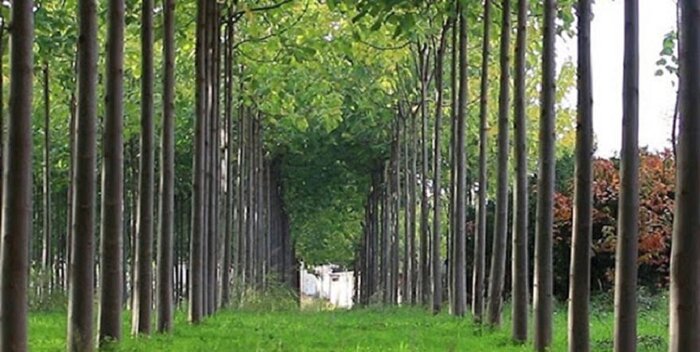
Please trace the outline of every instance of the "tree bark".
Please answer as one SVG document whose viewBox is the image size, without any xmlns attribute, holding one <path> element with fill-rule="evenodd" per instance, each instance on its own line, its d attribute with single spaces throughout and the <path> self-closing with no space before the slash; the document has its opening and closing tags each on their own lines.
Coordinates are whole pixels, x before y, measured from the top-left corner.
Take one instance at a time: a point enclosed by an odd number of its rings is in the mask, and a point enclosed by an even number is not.
<svg viewBox="0 0 700 352">
<path fill-rule="evenodd" d="M 514 341 L 522 343 L 527 340 L 528 330 L 529 297 L 528 242 L 528 211 L 529 207 L 528 194 L 529 190 L 528 171 L 528 153 L 526 103 L 526 63 L 528 16 L 529 0 L 518 0 L 518 16 L 516 44 L 514 88 L 514 105 L 515 173 L 514 206 L 512 256 L 512 315 L 513 319 L 512 336 Z"/>
<path fill-rule="evenodd" d="M 78 59 L 76 134 L 74 150 L 75 160 L 73 177 L 72 245 L 69 297 L 68 328 L 68 351 L 93 351 L 93 313 L 95 204 L 96 132 L 97 53 L 97 19 L 96 4 L 94 0 L 79 0 L 78 5 L 79 30 Z"/>
<path fill-rule="evenodd" d="M 683 0 L 681 6 L 680 37 L 682 41 L 680 56 L 681 93 L 679 122 L 677 180 L 673 242 L 671 260 L 670 332 L 669 351 L 676 352 L 700 350 L 700 337 L 697 332 L 700 325 L 700 306 L 697 299 L 700 295 L 700 239 L 697 235 L 697 230 L 700 226 L 700 217 L 697 212 L 700 207 L 700 188 L 698 168 L 700 161 L 700 102 L 697 98 L 697 93 L 700 89 L 700 7 L 697 1 Z"/>
<path fill-rule="evenodd" d="M 534 296 L 534 328 L 535 332 L 534 343 L 536 351 L 545 351 L 551 345 L 552 337 L 553 289 L 552 249 L 553 235 L 553 206 L 555 167 L 555 94 L 556 90 L 555 81 L 555 20 L 557 13 L 556 0 L 545 0 L 544 7 L 542 77 L 541 109 L 539 135 L 539 161 L 537 203 L 537 216 L 535 250 Z"/>
<path fill-rule="evenodd" d="M 435 80 L 437 93 L 434 138 L 434 161 L 433 196 L 434 200 L 432 246 L 432 311 L 434 315 L 440 312 L 442 303 L 442 264 L 440 256 L 441 248 L 440 242 L 442 234 L 441 227 L 441 223 L 442 207 L 441 202 L 442 198 L 441 153 L 441 139 L 443 106 L 443 67 L 447 32 L 449 28 L 449 23 L 444 25 L 440 37 L 439 45 L 437 49 L 435 63 Z"/>
<path fill-rule="evenodd" d="M 421 145 L 421 187 L 422 191 L 421 195 L 420 240 L 420 267 L 421 273 L 420 277 L 421 305 L 428 307 L 431 295 L 430 265 L 429 258 L 429 209 L 430 207 L 428 193 L 429 188 L 428 181 L 429 160 L 428 159 L 429 152 L 428 117 L 427 109 L 428 99 L 427 94 L 429 83 L 430 47 L 426 43 L 424 51 L 420 52 L 421 58 L 420 62 L 421 74 Z"/>
<path fill-rule="evenodd" d="M 460 19 L 459 28 L 459 83 L 456 143 L 455 147 L 457 170 L 456 174 L 457 178 L 455 220 L 456 224 L 455 233 L 455 300 L 454 315 L 463 316 L 466 310 L 466 194 L 468 189 L 466 182 L 466 151 L 465 144 L 467 95 L 468 91 L 467 52 L 467 33 L 466 10 L 461 5 L 458 11 Z"/>
<path fill-rule="evenodd" d="M 122 319 L 121 319 L 123 287 L 123 226 L 124 181 L 123 110 L 123 77 L 125 10 L 124 0 L 109 1 L 108 14 L 108 29 L 106 53 L 105 119 L 103 143 L 102 202 L 100 253 L 101 257 L 100 274 L 100 298 L 99 341 L 101 345 L 111 340 L 120 340 Z"/>
<path fill-rule="evenodd" d="M 487 316 L 488 324 L 492 326 L 500 326 L 503 301 L 503 289 L 505 278 L 505 271 L 508 231 L 508 203 L 509 179 L 508 175 L 510 146 L 509 141 L 510 78 L 510 51 L 511 23 L 510 0 L 503 0 L 501 9 L 502 15 L 500 45 L 500 74 L 499 97 L 498 136 L 498 158 L 496 208 L 495 219 L 495 228 L 492 251 L 488 292 Z"/>
<path fill-rule="evenodd" d="M 0 266 L 0 309 L 3 321 L 12 323 L 0 324 L 0 351 L 27 351 L 27 319 L 29 268 L 29 240 L 31 235 L 32 193 L 32 128 L 33 59 L 32 46 L 34 41 L 33 0 L 15 0 L 12 5 L 11 17 L 12 21 L 10 61 L 10 85 L 8 135 L 5 168 L 2 181 L 5 189 L 2 201 L 2 251 Z"/>
<path fill-rule="evenodd" d="M 166 333 L 172 329 L 173 319 L 173 277 L 172 273 L 173 263 L 174 202 L 174 106 L 175 96 L 174 87 L 175 43 L 174 39 L 175 25 L 174 13 L 175 9 L 175 0 L 163 0 L 163 25 L 164 29 L 163 48 L 163 112 L 161 146 L 161 174 L 160 235 L 160 239 L 158 243 L 158 282 L 157 286 L 158 308 L 157 331 Z"/>
<path fill-rule="evenodd" d="M 52 272 L 53 263 L 51 227 L 51 178 L 50 155 L 50 104 L 49 71 L 49 64 L 45 60 L 43 69 L 44 87 L 44 138 L 43 161 L 43 237 L 42 265 L 43 285 L 43 294 L 48 295 L 53 288 L 53 277 Z"/>
<path fill-rule="evenodd" d="M 152 262 L 154 184 L 154 151 L 153 128 L 153 80 L 154 76 L 153 59 L 153 0 L 142 0 L 141 39 L 142 62 L 141 93 L 141 127 L 139 187 L 139 200 L 137 224 L 136 265 L 135 287 L 136 291 L 132 320 L 132 334 L 149 334 L 151 329 L 152 287 L 153 283 Z"/>
<path fill-rule="evenodd" d="M 593 146 L 592 97 L 592 75 L 590 33 L 590 26 L 592 17 L 590 0 L 578 0 L 578 94 L 577 123 L 574 209 L 570 275 L 568 327 L 568 347 L 570 352 L 586 352 L 590 350 L 589 340 L 590 265 L 592 226 L 592 168 Z"/>
<path fill-rule="evenodd" d="M 634 351 L 636 347 L 636 312 L 637 306 L 636 295 L 638 240 L 639 184 L 638 180 L 639 170 L 638 132 L 639 126 L 638 96 L 639 82 L 639 28 L 638 19 L 639 15 L 638 0 L 625 0 L 625 36 L 623 78 L 623 98 L 622 145 L 620 163 L 620 203 L 618 209 L 618 234 L 616 252 L 615 293 L 615 325 L 614 350 L 619 352 L 626 351 Z"/>
<path fill-rule="evenodd" d="M 197 0 L 197 9 L 196 65 L 195 114 L 194 161 L 193 174 L 193 199 L 192 224 L 190 244 L 190 269 L 188 277 L 189 283 L 189 305 L 188 318 L 191 323 L 198 323 L 202 320 L 203 260 L 204 218 L 204 163 L 205 111 L 206 90 L 205 71 L 205 39 L 204 34 L 206 22 L 206 7 L 209 0 Z"/>
<path fill-rule="evenodd" d="M 484 26 L 482 38 L 482 55 L 481 70 L 480 101 L 479 154 L 479 161 L 477 219 L 477 229 L 474 246 L 474 254 L 472 311 L 475 322 L 482 322 L 485 303 L 486 257 L 487 201 L 487 180 L 488 172 L 487 168 L 488 132 L 488 111 L 489 67 L 491 19 L 491 0 L 484 0 L 484 15 L 483 20 Z"/>
</svg>

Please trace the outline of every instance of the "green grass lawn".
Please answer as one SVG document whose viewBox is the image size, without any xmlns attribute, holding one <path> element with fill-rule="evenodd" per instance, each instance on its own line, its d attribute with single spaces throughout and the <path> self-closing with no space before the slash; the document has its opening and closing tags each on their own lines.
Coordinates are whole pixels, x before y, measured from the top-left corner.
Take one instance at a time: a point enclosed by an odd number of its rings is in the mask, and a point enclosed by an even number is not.
<svg viewBox="0 0 700 352">
<path fill-rule="evenodd" d="M 239 311 L 222 311 L 197 326 L 191 326 L 186 323 L 184 314 L 178 313 L 174 332 L 169 335 L 154 335 L 150 337 L 126 338 L 113 351 L 360 351 L 532 351 L 531 343 L 521 346 L 512 344 L 509 337 L 509 320 L 506 315 L 503 330 L 492 330 L 478 327 L 471 323 L 471 318 L 460 319 L 444 314 L 433 316 L 420 309 L 404 308 L 388 309 L 370 309 L 346 311 L 288 311 L 266 312 L 245 310 Z M 32 351 L 65 351 L 66 318 L 64 313 L 33 313 L 30 320 L 30 346 Z M 665 303 L 659 303 L 640 311 L 639 320 L 639 351 L 667 351 L 667 317 Z M 594 351 L 610 351 L 612 347 L 613 314 L 608 309 L 592 313 L 592 346 Z M 566 346 L 566 323 L 565 310 L 561 306 L 556 313 L 554 351 L 564 351 Z M 125 332 L 129 331 L 125 322 Z"/>
</svg>

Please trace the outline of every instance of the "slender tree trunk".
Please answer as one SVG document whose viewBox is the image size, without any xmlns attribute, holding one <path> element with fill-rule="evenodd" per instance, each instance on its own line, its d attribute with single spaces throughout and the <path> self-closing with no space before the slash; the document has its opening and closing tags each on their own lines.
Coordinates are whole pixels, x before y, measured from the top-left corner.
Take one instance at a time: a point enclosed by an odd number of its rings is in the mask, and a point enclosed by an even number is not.
<svg viewBox="0 0 700 352">
<path fill-rule="evenodd" d="M 440 313 L 442 302 L 442 264 L 440 256 L 441 248 L 440 242 L 442 233 L 441 226 L 442 204 L 441 206 L 442 184 L 441 166 L 442 161 L 441 156 L 441 142 L 442 120 L 443 111 L 442 107 L 443 101 L 443 67 L 447 33 L 449 24 L 445 24 L 441 33 L 439 45 L 436 52 L 435 69 L 435 80 L 437 93 L 434 138 L 434 167 L 433 190 L 434 203 L 433 218 L 432 249 L 432 310 L 434 314 Z"/>
<path fill-rule="evenodd" d="M 152 262 L 154 182 L 154 151 L 153 128 L 153 80 L 154 76 L 153 59 L 153 0 L 142 0 L 141 36 L 142 66 L 141 89 L 141 126 L 139 188 L 139 203 L 137 219 L 136 267 L 135 286 L 136 290 L 132 320 L 132 334 L 149 334 L 151 329 L 152 287 L 153 283 Z"/>
<path fill-rule="evenodd" d="M 111 340 L 120 340 L 122 319 L 121 320 L 123 285 L 123 206 L 124 202 L 123 131 L 123 75 L 125 12 L 125 4 L 123 0 L 109 1 L 108 14 L 108 24 L 106 68 L 105 117 L 103 144 L 102 202 L 100 253 L 101 257 L 100 274 L 100 296 L 99 341 L 101 345 Z"/>
<path fill-rule="evenodd" d="M 404 247 L 403 270 L 403 281 L 402 304 L 409 304 L 411 300 L 411 293 L 413 289 L 412 280 L 412 264 L 410 244 L 410 230 L 412 226 L 410 222 L 410 178 L 409 161 L 410 157 L 409 146 L 409 141 L 411 137 L 409 134 L 409 118 L 406 114 L 406 111 L 402 111 L 404 130 L 404 138 L 402 142 L 403 156 L 404 154 L 403 162 L 404 176 L 403 174 L 404 186 L 404 200 L 405 204 L 404 209 Z"/>
<path fill-rule="evenodd" d="M 161 147 L 161 172 L 160 237 L 158 244 L 158 283 L 157 287 L 158 305 L 157 331 L 166 332 L 172 330 L 173 318 L 173 277 L 172 273 L 173 261 L 174 202 L 174 88 L 175 84 L 174 75 L 175 53 L 174 41 L 175 23 L 174 13 L 175 9 L 175 0 L 164 0 L 163 5 L 164 36 L 163 41 L 164 72 L 163 77 L 163 111 Z"/>
<path fill-rule="evenodd" d="M 428 307 L 431 295 L 431 288 L 429 254 L 429 200 L 428 193 L 429 187 L 428 183 L 429 155 L 429 144 L 427 108 L 428 101 L 427 94 L 429 83 L 430 47 L 426 44 L 425 53 L 421 52 L 422 57 L 421 66 L 421 186 L 422 192 L 421 196 L 420 241 L 421 298 L 421 305 Z"/>
<path fill-rule="evenodd" d="M 78 4 L 79 32 L 78 58 L 76 136 L 74 149 L 75 159 L 73 185 L 74 183 L 72 221 L 73 227 L 70 277 L 68 323 L 68 351 L 84 352 L 94 350 L 93 335 L 94 261 L 95 204 L 96 134 L 96 123 L 97 119 L 96 108 L 97 74 L 97 19 L 96 4 L 94 0 L 80 0 Z"/>
<path fill-rule="evenodd" d="M 678 147 L 677 182 L 671 268 L 670 327 L 670 338 L 669 351 L 674 352 L 693 351 L 700 350 L 700 337 L 697 332 L 700 325 L 700 306 L 697 301 L 700 294 L 700 239 L 697 235 L 697 230 L 700 226 L 700 217 L 697 213 L 700 208 L 700 188 L 698 168 L 700 161 L 700 102 L 697 98 L 697 93 L 700 89 L 700 5 L 697 1 L 683 0 L 681 6 L 680 36 L 681 40 L 680 65 L 681 86 Z"/>
<path fill-rule="evenodd" d="M 455 146 L 457 170 L 456 169 L 457 183 L 456 191 L 457 195 L 455 213 L 456 211 L 455 246 L 455 302 L 454 315 L 463 316 L 466 311 L 466 197 L 467 190 L 466 177 L 466 150 L 465 146 L 466 124 L 466 112 L 468 87 L 467 56 L 467 34 L 466 11 L 461 5 L 458 11 L 460 19 L 459 28 L 459 76 L 458 109 L 456 127 L 456 142 Z"/>
<path fill-rule="evenodd" d="M 190 268 L 188 277 L 189 283 L 189 305 L 188 318 L 191 323 L 198 323 L 202 320 L 203 264 L 204 216 L 204 159 L 205 115 L 206 87 L 205 74 L 205 40 L 204 33 L 206 22 L 206 7 L 209 0 L 197 0 L 197 7 L 196 67 L 195 112 L 194 162 L 193 173 L 193 200 L 192 223 L 190 243 Z"/>
<path fill-rule="evenodd" d="M 27 350 L 27 323 L 29 255 L 29 240 L 31 235 L 32 193 L 32 123 L 33 61 L 32 46 L 34 41 L 33 0 L 18 0 L 13 2 L 11 14 L 12 26 L 11 36 L 9 118 L 5 169 L 2 180 L 5 191 L 2 201 L 2 253 L 0 261 L 0 309 L 3 321 L 12 323 L 0 324 L 0 350 L 10 352 Z"/>
<path fill-rule="evenodd" d="M 6 20 L 4 17 L 0 17 L 0 204 L 2 203 L 3 195 L 3 181 L 1 180 L 4 170 L 4 152 L 5 148 L 4 143 L 5 120 L 4 111 L 4 96 L 3 92 L 4 88 L 4 63 L 3 65 L 5 49 L 4 35 L 6 31 Z M 0 225 L 2 222 L 2 210 L 0 207 Z M 1 240 L 0 242 L 0 254 L 1 252 Z"/>
<path fill-rule="evenodd" d="M 455 293 L 455 262 L 456 205 L 456 173 L 457 169 L 456 164 L 456 136 L 457 132 L 456 125 L 458 113 L 458 101 L 457 97 L 458 93 L 458 56 L 459 48 L 458 7 L 456 4 L 451 43 L 452 50 L 451 57 L 451 89 L 450 144 L 450 158 L 449 197 L 450 201 L 448 218 L 449 222 L 448 247 L 448 286 L 449 294 L 450 312 L 454 312 L 456 306 Z"/>
<path fill-rule="evenodd" d="M 555 167 L 555 94 L 556 90 L 555 81 L 555 21 L 557 10 L 556 0 L 544 0 L 544 16 L 543 39 L 541 111 L 539 135 L 539 162 L 537 204 L 537 216 L 535 250 L 534 297 L 535 332 L 534 343 L 536 351 L 544 351 L 550 347 L 552 339 L 553 279 L 552 257 L 553 225 L 553 206 Z"/>
<path fill-rule="evenodd" d="M 44 81 L 44 122 L 43 179 L 43 206 L 44 210 L 43 217 L 43 232 L 44 238 L 42 256 L 42 272 L 44 283 L 43 294 L 48 295 L 53 287 L 53 279 L 52 270 L 53 264 L 51 226 L 51 178 L 50 155 L 50 99 L 49 76 L 49 64 L 45 60 L 43 69 Z"/>
<path fill-rule="evenodd" d="M 409 188 L 410 200 L 408 204 L 409 208 L 409 217 L 408 221 L 409 225 L 409 251 L 410 271 L 411 289 L 409 293 L 409 300 L 411 304 L 417 303 L 417 290 L 418 292 L 417 281 L 418 275 L 416 255 L 416 225 L 417 209 L 416 205 L 417 201 L 417 150 L 418 146 L 417 141 L 418 137 L 417 132 L 417 121 L 416 114 L 411 111 L 411 126 L 410 137 L 411 141 L 410 154 L 410 162 L 411 164 Z"/>
<path fill-rule="evenodd" d="M 234 133 L 233 124 L 233 59 L 234 27 L 234 23 L 228 23 L 226 28 L 225 63 L 225 118 L 227 130 L 226 131 L 226 163 L 227 167 L 226 176 L 226 227 L 224 237 L 223 265 L 222 278 L 221 305 L 224 307 L 228 306 L 230 299 L 230 274 L 232 258 L 232 243 L 234 223 L 234 186 L 233 137 Z M 232 8 L 231 5 L 228 9 L 227 19 L 232 19 Z"/>
<path fill-rule="evenodd" d="M 500 54 L 499 114 L 498 119 L 498 160 L 495 228 L 491 261 L 487 311 L 488 324 L 492 326 L 500 326 L 503 301 L 503 289 L 505 278 L 505 272 L 508 230 L 508 201 L 509 179 L 508 175 L 510 146 L 509 141 L 510 78 L 510 54 L 511 20 L 510 0 L 502 0 L 502 12 Z"/>
<path fill-rule="evenodd" d="M 592 104 L 592 77 L 590 35 L 590 25 L 592 17 L 590 0 L 578 0 L 578 93 L 577 124 L 574 210 L 570 275 L 568 327 L 568 334 L 569 340 L 568 347 L 570 352 L 586 352 L 590 351 L 589 340 L 590 263 L 592 224 L 592 167 L 593 145 Z"/>
<path fill-rule="evenodd" d="M 484 16 L 483 20 L 484 26 L 483 32 L 480 93 L 479 162 L 478 189 L 477 230 L 475 238 L 474 251 L 472 311 L 475 322 L 482 322 L 485 303 L 486 246 L 487 212 L 487 157 L 488 143 L 487 139 L 488 133 L 488 106 L 489 72 L 488 72 L 490 53 L 491 11 L 491 0 L 484 0 Z"/>
<path fill-rule="evenodd" d="M 615 292 L 615 351 L 619 352 L 636 350 L 636 314 L 637 304 L 636 295 L 638 240 L 639 184 L 638 178 L 639 170 L 638 132 L 639 120 L 638 101 L 639 79 L 639 26 L 638 21 L 639 15 L 638 0 L 625 0 L 625 37 L 623 77 L 623 112 L 622 143 L 620 163 L 620 204 L 618 208 L 618 235 L 616 253 Z"/>
<path fill-rule="evenodd" d="M 512 325 L 512 337 L 514 341 L 522 343 L 527 340 L 528 330 L 529 297 L 528 242 L 528 210 L 529 206 L 528 195 L 528 153 L 526 103 L 526 63 L 528 16 L 529 0 L 518 0 L 518 17 L 516 43 L 514 89 L 515 100 L 514 121 L 515 175 L 514 206 L 512 256 Z"/>
</svg>

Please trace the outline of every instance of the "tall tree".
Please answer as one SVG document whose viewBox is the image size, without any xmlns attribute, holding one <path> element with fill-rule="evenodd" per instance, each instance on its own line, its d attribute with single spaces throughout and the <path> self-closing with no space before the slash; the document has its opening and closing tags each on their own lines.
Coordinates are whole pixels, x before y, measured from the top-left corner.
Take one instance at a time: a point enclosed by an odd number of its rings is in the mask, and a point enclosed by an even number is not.
<svg viewBox="0 0 700 352">
<path fill-rule="evenodd" d="M 446 47 L 446 38 L 450 23 L 448 21 L 443 27 L 440 38 L 435 60 L 435 80 L 437 93 L 435 123 L 434 130 L 434 161 L 433 196 L 434 202 L 433 217 L 432 250 L 432 308 L 433 313 L 436 314 L 441 310 L 442 300 L 442 263 L 440 259 L 440 250 L 441 252 L 440 240 L 442 235 L 441 226 L 441 218 L 442 214 L 441 207 L 442 182 L 441 173 L 441 139 L 443 106 L 443 66 Z"/>
<path fill-rule="evenodd" d="M 678 140 L 678 155 L 675 212 L 671 261 L 670 331 L 670 340 L 669 351 L 676 352 L 700 350 L 700 338 L 697 331 L 700 326 L 700 306 L 697 301 L 700 294 L 700 240 L 696 231 L 700 226 L 700 187 L 698 167 L 700 163 L 700 102 L 697 98 L 697 94 L 700 90 L 700 4 L 696 1 L 684 0 L 679 2 L 681 8 L 680 35 L 681 40 L 680 65 L 680 74 L 683 78 L 680 83 L 680 134 Z"/>
<path fill-rule="evenodd" d="M 420 180 L 422 193 L 421 193 L 420 242 L 420 268 L 421 272 L 420 279 L 421 304 L 428 307 L 431 291 L 429 252 L 429 188 L 428 180 L 429 162 L 428 157 L 429 153 L 428 112 L 427 114 L 428 96 L 427 96 L 430 83 L 430 58 L 431 46 L 425 43 L 425 50 L 420 52 L 420 70 L 421 80 L 420 84 L 421 102 L 420 106 L 421 112 L 421 128 L 420 132 L 421 160 L 421 165 Z"/>
<path fill-rule="evenodd" d="M 5 49 L 4 35 L 6 31 L 6 21 L 4 17 L 0 16 L 0 178 L 2 176 L 4 168 L 4 156 L 3 154 L 5 149 L 4 142 L 5 121 L 4 106 L 4 96 L 3 92 L 4 82 L 4 64 L 3 66 Z M 0 204 L 1 204 L 3 197 L 3 181 L 0 179 Z M 0 224 L 2 220 L 2 210 L 0 205 Z"/>
<path fill-rule="evenodd" d="M 488 125 L 489 65 L 490 49 L 491 13 L 491 0 L 484 0 L 484 9 L 482 43 L 481 80 L 480 87 L 480 114 L 479 137 L 479 158 L 477 227 L 474 248 L 472 311 L 475 321 L 480 322 L 482 319 L 484 308 L 485 277 L 486 265 L 486 242 L 487 220 L 487 173 Z"/>
<path fill-rule="evenodd" d="M 466 182 L 466 155 L 465 144 L 466 124 L 467 88 L 467 63 L 467 33 L 466 10 L 460 5 L 458 10 L 459 18 L 459 78 L 458 109 L 456 127 L 456 142 L 455 146 L 457 170 L 456 169 L 457 182 L 456 191 L 457 195 L 455 211 L 455 220 L 456 224 L 455 233 L 455 255 L 454 260 L 455 274 L 455 306 L 452 312 L 458 316 L 463 316 L 466 311 L 466 196 L 467 187 Z"/>
<path fill-rule="evenodd" d="M 499 114 L 498 119 L 498 160 L 495 229 L 491 261 L 487 313 L 488 325 L 499 326 L 501 322 L 503 288 L 505 279 L 505 271 L 508 229 L 508 198 L 509 182 L 508 175 L 510 146 L 509 141 L 510 77 L 510 53 L 511 21 L 510 0 L 502 0 L 502 12 L 500 54 Z"/>
<path fill-rule="evenodd" d="M 518 13 L 515 56 L 514 99 L 514 132 L 515 176 L 512 256 L 512 315 L 513 319 L 512 334 L 513 339 L 518 342 L 523 342 L 527 340 L 529 301 L 528 246 L 528 165 L 526 99 L 526 68 L 528 0 L 518 0 Z"/>
<path fill-rule="evenodd" d="M 557 15 L 557 5 L 556 0 L 544 0 L 544 7 L 542 70 L 541 109 L 539 136 L 539 147 L 537 209 L 537 219 L 535 241 L 534 307 L 534 345 L 536 350 L 541 351 L 547 350 L 551 344 L 552 338 L 553 275 L 552 260 L 553 222 L 553 206 L 555 167 L 555 95 L 556 91 L 555 80 L 555 19 Z"/>
<path fill-rule="evenodd" d="M 195 99 L 195 122 L 193 180 L 193 205 L 190 245 L 190 254 L 189 305 L 188 318 L 191 323 L 198 323 L 202 320 L 203 308 L 203 264 L 204 218 L 204 152 L 205 118 L 206 83 L 205 78 L 205 42 L 204 33 L 206 25 L 206 11 L 207 3 L 211 0 L 197 0 L 196 58 L 195 65 L 196 76 Z"/>
<path fill-rule="evenodd" d="M 578 0 L 578 94 L 577 119 L 574 210 L 570 274 L 568 329 L 568 347 L 570 352 L 586 352 L 590 350 L 589 341 L 590 262 L 590 254 L 592 230 L 592 167 L 593 145 L 592 98 L 592 75 L 590 33 L 590 28 L 592 16 L 590 0 Z"/>
<path fill-rule="evenodd" d="M 615 289 L 615 324 L 614 347 L 615 351 L 634 351 L 636 347 L 636 314 L 637 304 L 636 295 L 638 240 L 639 184 L 638 180 L 639 168 L 638 131 L 639 121 L 638 100 L 639 78 L 639 15 L 638 0 L 625 0 L 625 35 L 624 44 L 623 89 L 622 143 L 620 159 L 620 200 L 618 210 L 618 225 L 616 254 Z"/>
<path fill-rule="evenodd" d="M 42 269 L 45 281 L 43 284 L 44 294 L 48 294 L 52 288 L 53 278 L 53 266 L 51 226 L 51 183 L 50 150 L 50 111 L 49 64 L 45 60 L 43 69 L 44 89 L 44 127 L 43 172 L 43 234 Z"/>
<path fill-rule="evenodd" d="M 158 306 L 157 329 L 160 333 L 172 330 L 173 292 L 173 277 L 172 273 L 173 263 L 174 202 L 174 88 L 175 84 L 174 75 L 175 54 L 174 39 L 175 17 L 174 19 L 175 0 L 163 0 L 163 25 L 164 29 L 163 48 L 163 112 L 161 145 L 160 218 L 160 235 L 158 245 L 158 267 L 157 302 Z"/>
<path fill-rule="evenodd" d="M 114 0 L 109 2 L 107 21 L 108 30 L 106 52 L 105 114 L 104 125 L 102 175 L 102 202 L 100 253 L 101 257 L 100 274 L 100 299 L 99 340 L 101 344 L 109 340 L 119 340 L 121 336 L 121 320 L 123 285 L 123 226 L 124 175 L 123 116 L 123 74 L 124 54 L 125 0 Z"/>
<path fill-rule="evenodd" d="M 136 288 L 132 319 L 132 334 L 149 334 L 151 329 L 152 288 L 153 284 L 152 262 L 154 182 L 154 152 L 153 129 L 153 80 L 154 76 L 153 59 L 153 0 L 142 0 L 141 27 L 141 68 L 142 72 L 141 81 L 141 131 L 139 169 L 139 196 L 137 220 L 136 271 L 134 287 Z"/>
<path fill-rule="evenodd" d="M 81 40 L 78 46 L 77 108 L 75 133 L 73 185 L 72 220 L 73 229 L 71 248 L 68 326 L 68 351 L 93 351 L 93 322 L 94 252 L 95 210 L 96 128 L 97 54 L 97 21 L 96 2 L 92 0 L 79 0 L 78 5 L 79 36 Z"/>
<path fill-rule="evenodd" d="M 0 313 L 4 322 L 12 322 L 0 324 L 0 351 L 24 351 L 28 350 L 27 337 L 28 284 L 29 264 L 29 242 L 31 234 L 32 194 L 32 128 L 33 60 L 32 46 L 34 41 L 33 0 L 17 0 L 12 3 L 11 16 L 12 23 L 10 61 L 10 85 L 8 135 L 4 172 L 2 179 L 4 191 L 2 202 L 2 253 L 0 261 Z"/>
</svg>

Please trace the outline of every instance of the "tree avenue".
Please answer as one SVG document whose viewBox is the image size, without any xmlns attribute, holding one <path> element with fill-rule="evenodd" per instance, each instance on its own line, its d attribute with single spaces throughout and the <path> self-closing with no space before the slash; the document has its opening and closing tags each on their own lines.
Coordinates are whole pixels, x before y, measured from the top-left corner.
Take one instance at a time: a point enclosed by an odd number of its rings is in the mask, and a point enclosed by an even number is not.
<svg viewBox="0 0 700 352">
<path fill-rule="evenodd" d="M 0 133 L 2 166 L 0 230 L 0 351 L 57 350 L 183 350 L 172 346 L 211 329 L 226 328 L 226 336 L 198 336 L 197 348 L 263 350 L 297 345 L 281 336 L 291 324 L 263 322 L 253 331 L 250 312 L 317 318 L 329 313 L 296 314 L 298 309 L 324 310 L 346 300 L 356 311 L 338 318 L 361 317 L 342 329 L 362 329 L 363 342 L 333 337 L 329 350 L 386 350 L 390 338 L 395 349 L 443 350 L 443 339 L 455 350 L 468 350 L 505 338 L 514 341 L 493 350 L 592 351 L 700 351 L 700 239 L 700 173 L 700 1 L 678 0 L 676 28 L 662 39 L 657 74 L 679 86 L 670 148 L 640 147 L 640 91 L 645 90 L 640 45 L 640 0 L 624 0 L 619 32 L 624 32 L 623 69 L 617 79 L 621 84 L 621 153 L 609 158 L 598 152 L 593 125 L 594 84 L 596 38 L 591 34 L 598 6 L 592 0 L 326 0 L 172 0 L 154 1 L 14 0 L 0 11 Z M 559 55 L 560 41 L 576 45 L 576 58 Z M 389 332 L 395 319 L 401 320 L 401 335 Z M 58 338 L 43 325 L 62 329 Z"/>
</svg>

